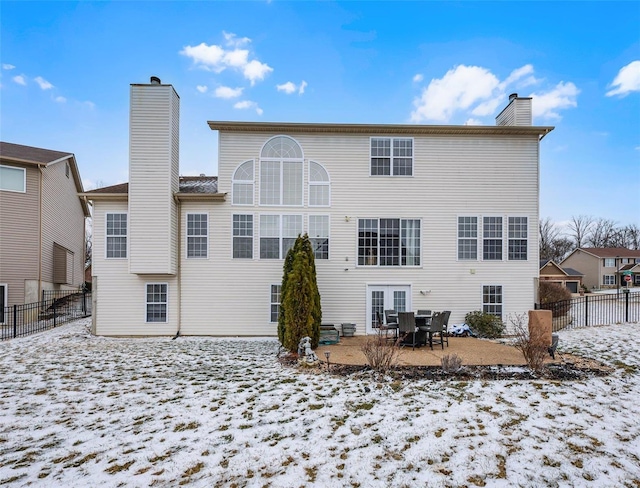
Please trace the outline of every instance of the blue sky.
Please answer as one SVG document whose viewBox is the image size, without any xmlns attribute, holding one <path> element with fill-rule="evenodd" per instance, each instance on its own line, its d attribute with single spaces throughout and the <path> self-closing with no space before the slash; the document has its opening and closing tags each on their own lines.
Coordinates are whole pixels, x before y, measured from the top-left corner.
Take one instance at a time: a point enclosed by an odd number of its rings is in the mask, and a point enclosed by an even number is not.
<svg viewBox="0 0 640 488">
<path fill-rule="evenodd" d="M 4 141 L 75 153 L 86 189 L 128 180 L 128 108 L 130 83 L 147 83 L 152 75 L 174 85 L 181 98 L 181 174 L 217 174 L 217 137 L 207 126 L 207 120 L 367 123 L 474 124 L 491 125 L 512 91 L 533 98 L 534 124 L 557 127 L 541 143 L 541 217 L 561 223 L 578 214 L 615 220 L 620 224 L 640 224 L 640 2 L 279 2 L 208 2 L 10 2 L 0 2 L 0 137 Z"/>
</svg>

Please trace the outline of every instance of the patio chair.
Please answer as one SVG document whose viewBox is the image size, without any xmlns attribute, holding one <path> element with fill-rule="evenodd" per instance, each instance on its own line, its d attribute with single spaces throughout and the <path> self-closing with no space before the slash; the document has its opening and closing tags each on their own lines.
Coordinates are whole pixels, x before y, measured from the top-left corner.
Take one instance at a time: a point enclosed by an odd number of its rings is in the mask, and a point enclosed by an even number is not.
<svg viewBox="0 0 640 488">
<path fill-rule="evenodd" d="M 451 314 L 451 311 L 444 311 L 443 314 L 443 333 L 442 337 L 444 342 L 449 346 L 449 342 L 448 339 L 449 335 L 448 328 L 449 319 Z"/>
<path fill-rule="evenodd" d="M 433 344 L 440 344 L 442 349 L 444 349 L 444 312 L 437 312 L 433 314 L 430 326 L 430 332 L 428 335 L 428 340 L 431 350 L 433 350 Z"/>
<path fill-rule="evenodd" d="M 385 324 L 383 320 L 380 312 L 376 312 L 376 318 L 378 325 L 379 331 L 384 331 L 388 339 L 388 332 L 393 331 L 392 338 L 395 342 L 398 338 L 398 324 L 394 322 L 389 324 Z"/>
<path fill-rule="evenodd" d="M 413 312 L 398 312 L 398 323 L 400 338 L 400 346 L 411 346 L 413 350 L 419 344 L 415 341 L 417 340 L 415 316 Z"/>
<path fill-rule="evenodd" d="M 385 319 L 387 324 L 394 323 L 398 323 L 398 316 L 396 311 L 394 310 L 384 310 Z"/>
</svg>

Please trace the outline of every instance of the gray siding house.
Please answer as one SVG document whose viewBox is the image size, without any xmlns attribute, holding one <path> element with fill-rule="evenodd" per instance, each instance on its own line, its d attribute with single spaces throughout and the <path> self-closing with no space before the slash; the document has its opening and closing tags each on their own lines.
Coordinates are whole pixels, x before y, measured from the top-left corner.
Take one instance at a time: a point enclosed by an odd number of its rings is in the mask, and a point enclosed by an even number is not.
<svg viewBox="0 0 640 488">
<path fill-rule="evenodd" d="M 0 307 L 40 301 L 42 289 L 68 289 L 81 287 L 84 279 L 85 219 L 90 216 L 88 205 L 78 194 L 84 192 L 74 154 L 4 142 L 0 143 Z"/>
<path fill-rule="evenodd" d="M 283 259 L 298 234 L 308 233 L 316 249 L 316 265 L 324 323 L 356 323 L 358 334 L 374 333 L 376 312 L 392 308 L 398 310 L 452 310 L 451 323 L 460 323 L 469 311 L 484 310 L 507 319 L 510 313 L 523 313 L 534 307 L 539 274 L 539 141 L 554 128 L 532 126 L 531 99 L 513 95 L 493 126 L 454 126 L 239 122 L 209 121 L 210 128 L 218 133 L 219 177 L 179 177 L 179 97 L 174 88 L 153 77 L 151 83 L 131 85 L 130 124 L 130 183 L 84 193 L 94 206 L 93 249 L 94 332 L 101 335 L 138 336 L 179 334 L 200 335 L 276 336 Z"/>
</svg>

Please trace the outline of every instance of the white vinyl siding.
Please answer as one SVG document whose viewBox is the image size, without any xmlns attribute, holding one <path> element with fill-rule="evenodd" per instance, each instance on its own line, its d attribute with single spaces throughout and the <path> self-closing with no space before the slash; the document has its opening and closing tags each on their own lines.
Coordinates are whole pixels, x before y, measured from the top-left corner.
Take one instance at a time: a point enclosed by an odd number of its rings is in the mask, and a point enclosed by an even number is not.
<svg viewBox="0 0 640 488">
<path fill-rule="evenodd" d="M 477 260 L 478 256 L 478 218 L 474 216 L 460 216 L 458 219 L 458 260 Z"/>
<path fill-rule="evenodd" d="M 146 322 L 151 323 L 158 322 L 163 323 L 167 322 L 168 316 L 168 283 L 146 283 Z"/>
<path fill-rule="evenodd" d="M 310 160 L 309 167 L 309 207 L 326 207 L 330 206 L 330 182 L 328 173 L 324 167 L 318 163 Z"/>
<path fill-rule="evenodd" d="M 0 190 L 22 193 L 26 193 L 26 170 L 23 168 L 14 167 L 12 166 L 0 165 Z"/>
<path fill-rule="evenodd" d="M 485 285 L 483 288 L 483 312 L 494 315 L 502 318 L 503 306 L 503 290 L 501 285 Z"/>
<path fill-rule="evenodd" d="M 330 219 L 328 215 L 309 215 L 308 231 L 308 235 L 314 251 L 314 256 L 316 260 L 325 260 L 329 259 L 330 240 L 329 235 L 329 223 Z"/>
<path fill-rule="evenodd" d="M 358 219 L 358 266 L 421 266 L 421 223 L 419 219 Z"/>
<path fill-rule="evenodd" d="M 208 227 L 208 214 L 201 214 L 187 213 L 187 235 L 186 239 L 187 243 L 187 258 L 208 258 L 208 236 L 209 232 Z"/>
<path fill-rule="evenodd" d="M 508 217 L 508 258 L 510 261 L 515 260 L 528 260 L 528 221 L 527 217 Z"/>
<path fill-rule="evenodd" d="M 233 246 L 232 254 L 234 259 L 249 259 L 253 258 L 253 215 L 233 215 Z"/>
<path fill-rule="evenodd" d="M 370 175 L 375 176 L 413 176 L 413 138 L 407 138 L 371 137 L 370 142 L 370 154 L 371 160 L 370 171 Z"/>
<path fill-rule="evenodd" d="M 106 251 L 106 258 L 127 258 L 127 244 L 128 228 L 127 213 L 106 213 L 106 243 L 105 247 Z"/>
<path fill-rule="evenodd" d="M 254 162 L 252 159 L 241 164 L 234 173 L 232 184 L 232 201 L 233 205 L 254 205 Z"/>
</svg>

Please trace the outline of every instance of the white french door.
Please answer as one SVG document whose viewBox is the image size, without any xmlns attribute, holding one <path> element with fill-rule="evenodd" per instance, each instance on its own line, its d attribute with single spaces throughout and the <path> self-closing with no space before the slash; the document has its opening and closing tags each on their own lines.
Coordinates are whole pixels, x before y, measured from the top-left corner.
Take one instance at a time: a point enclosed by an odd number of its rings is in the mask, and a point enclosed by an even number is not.
<svg viewBox="0 0 640 488">
<path fill-rule="evenodd" d="M 367 333 L 374 333 L 377 329 L 376 313 L 379 312 L 384 321 L 384 310 L 407 311 L 411 311 L 411 285 L 367 285 L 367 308 L 366 327 Z"/>
</svg>

